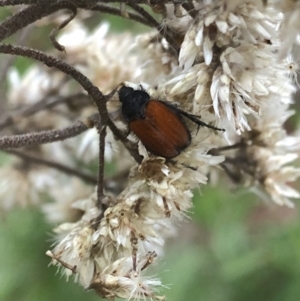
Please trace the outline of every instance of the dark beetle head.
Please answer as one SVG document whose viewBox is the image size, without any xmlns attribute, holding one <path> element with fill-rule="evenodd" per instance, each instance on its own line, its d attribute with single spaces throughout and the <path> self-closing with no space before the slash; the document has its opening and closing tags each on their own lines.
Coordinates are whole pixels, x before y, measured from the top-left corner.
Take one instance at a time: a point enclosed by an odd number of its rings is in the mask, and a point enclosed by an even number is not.
<svg viewBox="0 0 300 301">
<path fill-rule="evenodd" d="M 122 86 L 120 90 L 118 91 L 119 95 L 120 102 L 122 103 L 122 112 L 123 116 L 127 122 L 134 120 L 140 119 L 144 119 L 144 113 L 146 105 L 149 102 L 150 98 L 149 94 L 145 91 L 141 90 L 134 90 L 133 88 L 125 86 Z"/>
<path fill-rule="evenodd" d="M 125 103 L 123 102 L 126 101 L 127 96 L 135 91 L 134 90 L 134 89 L 130 87 L 125 86 L 123 85 L 119 91 L 118 90 L 119 98 L 121 103 Z"/>
</svg>

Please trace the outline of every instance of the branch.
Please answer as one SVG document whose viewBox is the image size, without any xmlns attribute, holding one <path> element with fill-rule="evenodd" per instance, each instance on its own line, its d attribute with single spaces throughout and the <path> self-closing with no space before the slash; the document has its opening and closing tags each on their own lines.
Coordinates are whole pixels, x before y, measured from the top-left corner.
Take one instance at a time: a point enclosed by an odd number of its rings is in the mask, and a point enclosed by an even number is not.
<svg viewBox="0 0 300 301">
<path fill-rule="evenodd" d="M 105 3 L 124 3 L 129 4 L 127 3 L 142 4 L 154 5 L 159 4 L 166 4 L 168 3 L 181 4 L 187 1 L 185 0 L 105 0 Z M 33 4 L 45 4 L 49 5 L 49 0 L 0 0 L 0 7 L 3 6 L 12 6 L 26 4 L 28 5 Z M 72 3 L 77 6 L 77 5 L 84 4 L 88 4 L 93 7 L 93 4 L 99 3 L 99 0 L 72 0 Z"/>
<path fill-rule="evenodd" d="M 136 4 L 132 3 L 128 3 L 128 7 L 129 6 L 144 17 L 147 21 L 149 25 L 159 30 L 160 30 L 161 24 L 154 18 L 145 10 L 140 6 Z"/>
<path fill-rule="evenodd" d="M 74 9 L 74 5 L 68 1 L 64 1 L 58 2 L 52 5 L 49 5 L 49 0 L 47 4 L 43 3 L 43 4 L 34 5 L 30 6 L 19 12 L 14 14 L 13 16 L 10 16 L 5 19 L 0 26 L 0 41 L 10 36 L 20 29 L 25 27 L 34 22 L 59 10 L 66 8 L 72 10 Z M 0 6 L 6 6 L 2 5 L 4 1 L 0 2 Z M 28 2 L 24 4 L 29 4 Z"/>
<path fill-rule="evenodd" d="M 130 153 L 139 164 L 142 159 L 138 152 L 137 147 L 133 146 L 131 142 L 125 137 L 109 118 L 106 106 L 106 102 L 112 94 L 112 92 L 108 97 L 103 95 L 98 88 L 93 85 L 86 76 L 85 76 L 73 67 L 61 60 L 52 56 L 48 55 L 36 50 L 30 48 L 8 45 L 4 44 L 0 44 L 0 52 L 32 58 L 42 62 L 49 67 L 54 67 L 63 72 L 69 75 L 79 83 L 88 93 L 94 101 L 98 109 L 101 119 L 102 126 L 108 125 L 113 133 L 124 145 L 128 149 Z"/>
<path fill-rule="evenodd" d="M 5 19 L 0 26 L 0 41 L 12 35 L 17 31 L 42 18 L 62 9 L 68 9 L 72 11 L 71 17 L 66 20 L 56 29 L 50 34 L 50 38 L 53 44 L 53 36 L 56 32 L 58 30 L 62 28 L 66 25 L 75 17 L 77 8 L 94 11 L 99 11 L 105 13 L 113 14 L 122 17 L 120 10 L 114 7 L 109 6 L 101 4 L 90 5 L 92 4 L 87 1 L 82 1 L 75 6 L 74 4 L 68 1 L 62 1 L 49 5 L 49 0 L 46 4 L 41 1 L 31 1 L 35 4 L 42 3 L 38 5 L 32 5 L 17 13 L 12 16 Z M 149 26 L 149 24 L 144 18 L 132 13 L 128 13 L 130 19 L 134 20 L 147 26 Z M 54 45 L 57 49 L 57 43 L 54 38 Z M 0 6 L 4 6 L 2 1 L 0 0 Z M 29 4 L 30 0 L 25 4 Z"/>
<path fill-rule="evenodd" d="M 57 141 L 61 141 L 78 135 L 92 127 L 93 127 L 93 122 L 92 124 L 89 119 L 86 123 L 79 121 L 70 126 L 63 129 L 55 130 L 43 131 L 35 133 L 30 133 L 18 135 L 8 136 L 2 136 L 0 139 L 0 150 L 6 150 L 14 148 L 18 148 L 26 146 L 31 146 L 36 145 L 45 144 Z"/>
</svg>

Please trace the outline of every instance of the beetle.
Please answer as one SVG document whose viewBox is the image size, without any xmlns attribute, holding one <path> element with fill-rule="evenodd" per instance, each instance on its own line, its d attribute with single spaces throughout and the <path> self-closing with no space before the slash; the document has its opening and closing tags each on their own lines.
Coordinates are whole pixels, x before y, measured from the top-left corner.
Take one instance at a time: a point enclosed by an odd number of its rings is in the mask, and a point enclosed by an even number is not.
<svg viewBox="0 0 300 301">
<path fill-rule="evenodd" d="M 130 87 L 123 85 L 118 92 L 120 101 L 122 104 L 122 114 L 125 120 L 128 124 L 129 130 L 133 132 L 141 141 L 147 150 L 153 154 L 159 156 L 169 159 L 177 156 L 186 148 L 191 144 L 191 134 L 184 121 L 183 116 L 189 119 L 198 125 L 198 127 L 203 126 L 220 131 L 224 131 L 224 130 L 207 124 L 198 119 L 199 117 L 188 113 L 166 102 L 160 100 L 152 99 L 148 93 L 144 90 L 136 90 Z"/>
</svg>

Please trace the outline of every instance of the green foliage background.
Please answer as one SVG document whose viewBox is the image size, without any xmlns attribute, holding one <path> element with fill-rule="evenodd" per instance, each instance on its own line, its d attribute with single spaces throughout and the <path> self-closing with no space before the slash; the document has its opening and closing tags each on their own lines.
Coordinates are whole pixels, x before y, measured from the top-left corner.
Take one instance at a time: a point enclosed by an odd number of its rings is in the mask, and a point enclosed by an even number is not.
<svg viewBox="0 0 300 301">
<path fill-rule="evenodd" d="M 292 301 L 299 300 L 300 292 L 300 221 L 297 207 L 293 210 L 264 203 L 254 195 L 241 191 L 229 191 L 226 184 L 222 183 L 217 187 L 204 187 L 201 195 L 196 192 L 193 209 L 190 215 L 191 219 L 181 223 L 178 236 L 169 240 L 166 246 L 165 257 L 159 260 L 153 272 L 170 288 L 162 291 L 169 300 L 176 301 L 194 300 L 201 301 Z M 0 234 L 0 301 L 60 301 L 67 300 L 78 301 L 87 300 L 92 301 L 100 299 L 94 293 L 85 291 L 71 280 L 68 282 L 57 273 L 54 267 L 47 267 L 50 261 L 45 254 L 53 242 L 52 226 L 46 223 L 38 208 L 18 209 L 5 216 L 1 215 Z M 38 30 L 28 44 L 45 50 L 45 45 L 49 45 L 48 34 L 49 28 Z M 124 26 L 136 32 L 144 29 L 133 26 L 131 22 L 125 24 L 116 18 L 107 17 L 114 30 L 124 30 Z M 30 64 L 27 60 L 17 59 L 14 64 L 23 72 Z M 90 19 L 91 26 L 100 22 L 99 18 Z M 0 15 L 2 19 L 9 12 L 2 10 Z"/>
</svg>

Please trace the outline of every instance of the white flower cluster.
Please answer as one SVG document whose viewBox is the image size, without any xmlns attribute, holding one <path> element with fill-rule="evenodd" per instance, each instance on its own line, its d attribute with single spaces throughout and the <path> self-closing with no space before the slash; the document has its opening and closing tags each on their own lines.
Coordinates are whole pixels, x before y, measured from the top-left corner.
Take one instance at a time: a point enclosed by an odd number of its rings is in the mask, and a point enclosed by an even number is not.
<svg viewBox="0 0 300 301">
<path fill-rule="evenodd" d="M 291 198 L 299 198 L 299 194 L 290 184 L 300 176 L 300 170 L 287 164 L 297 159 L 300 143 L 300 138 L 288 136 L 283 125 L 292 113 L 289 108 L 294 90 L 287 68 L 286 58 L 281 58 L 279 54 L 288 54 L 290 48 L 283 49 L 281 36 L 293 23 L 285 21 L 278 4 L 269 1 L 265 4 L 258 0 L 247 1 L 229 0 L 193 1 L 195 18 L 181 6 L 166 4 L 163 25 L 176 34 L 179 51 L 177 58 L 171 45 L 153 33 L 142 34 L 136 37 L 129 35 L 107 35 L 107 25 L 102 25 L 92 33 L 88 32 L 79 21 L 72 21 L 58 41 L 66 48 L 67 60 L 82 72 L 106 94 L 126 80 L 131 87 L 139 88 L 140 83 L 154 99 L 171 102 L 194 115 L 201 116 L 201 121 L 226 129 L 225 133 L 203 127 L 199 129 L 193 123 L 185 121 L 192 137 L 191 144 L 176 158 L 169 160 L 149 154 L 140 142 L 139 151 L 144 158 L 142 163 L 131 168 L 127 186 L 119 195 L 107 194 L 109 207 L 103 212 L 97 207 L 96 193 L 90 195 L 87 187 L 57 177 L 56 204 L 44 205 L 43 209 L 50 221 L 70 221 L 67 207 L 82 213 L 81 218 L 73 223 L 64 223 L 56 228 L 57 243 L 53 250 L 48 252 L 54 263 L 60 265 L 67 277 L 73 272 L 77 280 L 86 288 L 95 289 L 100 296 L 110 299 L 117 297 L 129 299 L 163 299 L 156 291 L 163 284 L 158 280 L 145 276 L 144 272 L 161 252 L 166 237 L 174 234 L 174 227 L 191 207 L 192 190 L 201 184 L 207 184 L 207 174 L 212 171 L 225 172 L 215 166 L 226 166 L 229 178 L 236 172 L 241 181 L 263 192 L 277 204 L 292 206 Z M 49 95 L 49 91 L 58 91 L 63 96 L 73 95 L 74 89 L 73 84 L 68 82 L 61 87 L 64 77 L 57 72 L 34 66 L 21 81 L 12 76 L 12 87 L 10 101 L 16 105 L 20 103 L 36 102 Z M 97 157 L 97 134 L 91 131 L 60 147 L 56 145 L 42 147 L 40 151 L 44 154 L 51 153 L 74 166 L 79 159 L 86 162 Z M 123 147 L 109 134 L 106 147 L 109 151 L 106 160 L 115 159 L 116 165 L 124 167 L 132 164 Z M 34 116 L 35 125 L 46 127 L 66 124 L 64 116 L 70 108 L 62 104 L 60 115 L 55 114 L 46 120 L 44 115 Z M 69 194 L 62 189 L 63 184 L 78 188 Z M 113 100 L 110 105 L 110 112 L 118 108 Z M 294 34 L 290 40 L 284 39 L 290 45 L 296 41 Z M 93 107 L 87 104 L 85 110 L 90 113 Z M 35 80 L 40 80 L 38 94 Z M 28 129 L 30 124 L 22 124 L 22 129 Z M 80 155 L 71 154 L 79 149 Z M 76 203 L 74 194 L 78 195 Z"/>
</svg>

